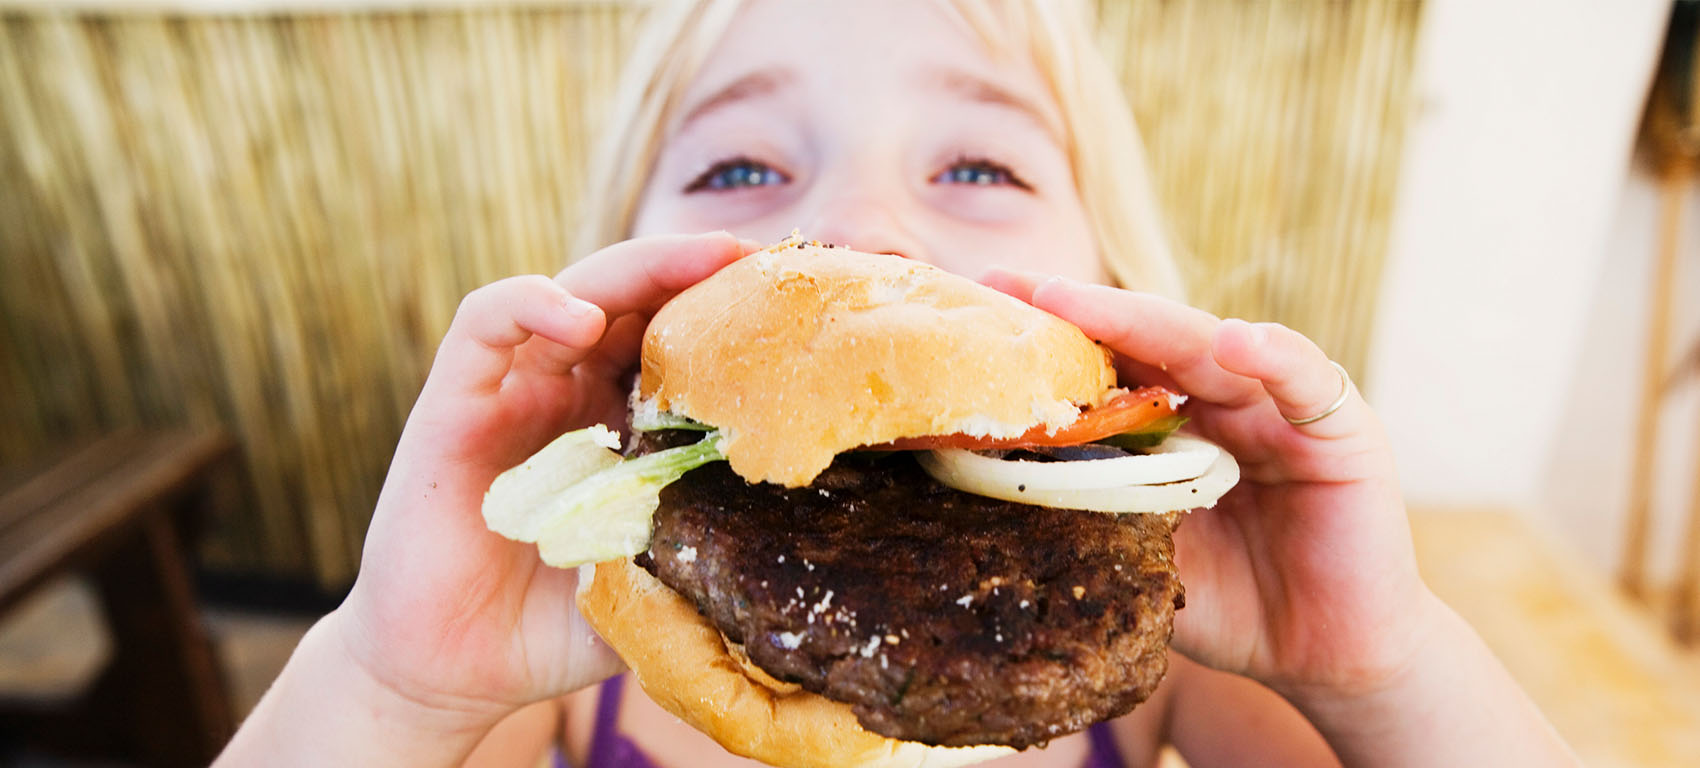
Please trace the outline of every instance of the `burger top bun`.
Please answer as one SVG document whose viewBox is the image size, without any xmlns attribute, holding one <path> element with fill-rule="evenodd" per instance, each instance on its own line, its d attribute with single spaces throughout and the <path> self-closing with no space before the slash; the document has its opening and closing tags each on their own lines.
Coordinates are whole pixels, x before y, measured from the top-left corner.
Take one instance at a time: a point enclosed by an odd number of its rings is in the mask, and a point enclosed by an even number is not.
<svg viewBox="0 0 1700 768">
<path fill-rule="evenodd" d="M 671 300 L 654 317 L 643 340 L 640 391 L 644 407 L 653 407 L 720 428 L 731 469 L 746 479 L 797 487 L 809 484 L 841 451 L 907 437 L 964 433 L 1009 438 L 1042 424 L 1053 430 L 1074 421 L 1080 407 L 1098 404 L 1116 381 L 1107 353 L 1075 327 L 1043 311 L 967 279 L 924 264 L 894 256 L 790 241 L 737 261 Z"/>
<path fill-rule="evenodd" d="M 776 680 L 752 664 L 683 598 L 626 558 L 583 567 L 577 603 L 592 628 L 622 657 L 645 692 L 662 707 L 716 740 L 729 751 L 773 765 L 801 768 L 929 768 L 967 765 L 1011 753 L 1010 747 L 934 747 L 882 737 L 861 728 L 849 706 Z"/>
</svg>

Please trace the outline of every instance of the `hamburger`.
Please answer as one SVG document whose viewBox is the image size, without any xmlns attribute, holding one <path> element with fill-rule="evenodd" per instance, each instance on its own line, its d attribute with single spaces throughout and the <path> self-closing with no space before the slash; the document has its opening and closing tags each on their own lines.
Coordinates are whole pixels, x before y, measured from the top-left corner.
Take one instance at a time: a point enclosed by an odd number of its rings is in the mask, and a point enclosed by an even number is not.
<svg viewBox="0 0 1700 768">
<path fill-rule="evenodd" d="M 1173 614 L 1184 603 L 1170 536 L 1182 510 L 1211 506 L 1237 479 L 1237 465 L 1213 444 L 1175 433 L 1181 396 L 1157 387 L 1122 389 L 1107 352 L 1065 321 L 984 286 L 917 262 L 791 239 L 732 264 L 664 305 L 646 329 L 627 442 L 605 426 L 569 433 L 497 480 L 485 501 L 486 521 L 503 536 L 537 543 L 545 563 L 581 569 L 579 608 L 655 701 L 736 753 L 778 765 L 962 765 L 1035 745 L 1127 712 L 1152 693 L 1165 671 Z"/>
</svg>

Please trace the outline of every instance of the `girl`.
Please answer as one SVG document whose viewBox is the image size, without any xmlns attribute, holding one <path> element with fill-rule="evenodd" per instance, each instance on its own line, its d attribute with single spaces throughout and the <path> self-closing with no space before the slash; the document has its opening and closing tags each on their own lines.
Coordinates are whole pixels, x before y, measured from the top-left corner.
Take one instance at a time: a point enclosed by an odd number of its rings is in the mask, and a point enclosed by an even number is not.
<svg viewBox="0 0 1700 768">
<path fill-rule="evenodd" d="M 702 0 L 652 10 L 651 31 L 628 69 L 585 237 L 602 248 L 555 277 L 516 277 L 475 290 L 461 305 L 401 439 L 370 530 L 359 578 L 346 602 L 314 627 L 222 759 L 227 764 L 449 765 L 461 762 L 498 722 L 528 703 L 565 697 L 567 753 L 583 764 L 594 738 L 619 741 L 624 759 L 674 767 L 741 764 L 628 688 L 588 689 L 621 668 L 573 609 L 574 572 L 541 566 L 534 549 L 486 532 L 477 508 L 492 478 L 564 431 L 596 422 L 620 423 L 626 380 L 647 315 L 673 294 L 797 226 L 810 238 L 911 257 L 971 276 L 1065 318 L 1116 351 L 1124 377 L 1188 392 L 1193 426 L 1240 459 L 1245 481 L 1214 510 L 1192 515 L 1175 534 L 1188 607 L 1177 615 L 1170 677 L 1151 701 L 1110 725 L 1007 758 L 1009 765 L 1151 765 L 1161 745 L 1174 744 L 1192 765 L 1553 765 L 1573 762 L 1564 746 L 1474 633 L 1420 581 L 1387 443 L 1370 409 L 1315 344 L 1283 327 L 1220 319 L 1179 303 L 1178 274 L 1158 228 L 1129 111 L 1073 7 L 1044 0 L 860 0 L 856 3 Z"/>
</svg>

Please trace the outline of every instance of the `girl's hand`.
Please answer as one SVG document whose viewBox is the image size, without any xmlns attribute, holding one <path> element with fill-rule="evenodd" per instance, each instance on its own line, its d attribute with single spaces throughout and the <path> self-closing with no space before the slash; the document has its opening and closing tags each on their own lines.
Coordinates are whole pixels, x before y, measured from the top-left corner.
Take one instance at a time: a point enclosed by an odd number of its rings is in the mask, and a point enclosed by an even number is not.
<svg viewBox="0 0 1700 768">
<path fill-rule="evenodd" d="M 1191 397 L 1182 410 L 1197 433 L 1222 445 L 1242 464 L 1242 482 L 1213 509 L 1192 513 L 1176 531 L 1177 564 L 1188 592 L 1187 608 L 1177 614 L 1174 647 L 1203 664 L 1253 677 L 1280 690 L 1318 688 L 1351 693 L 1381 687 L 1408 664 L 1433 624 L 1435 602 L 1419 577 L 1388 443 L 1375 416 L 1354 390 L 1333 414 L 1301 426 L 1288 421 L 1322 414 L 1348 386 L 1315 343 L 1282 326 L 1219 319 L 1205 312 L 1154 296 L 1024 273 L 993 271 L 987 283 L 1072 322 L 1114 350 L 1123 380 L 1171 386 Z"/>
<path fill-rule="evenodd" d="M 1183 411 L 1198 432 L 1229 450 L 1242 466 L 1242 482 L 1212 509 L 1191 514 L 1175 533 L 1177 567 L 1188 590 L 1187 608 L 1176 615 L 1175 648 L 1203 664 L 1258 679 L 1285 697 L 1312 723 L 1344 765 L 1407 766 L 1476 765 L 1578 765 L 1571 752 L 1474 631 L 1430 592 L 1420 579 L 1387 439 L 1370 409 L 1311 341 L 1283 326 L 1228 320 L 1151 295 L 1029 274 L 994 270 L 987 283 L 1068 320 L 1113 349 L 1124 380 L 1172 386 L 1191 396 Z M 1347 399 L 1329 414 L 1344 385 Z M 1197 706 L 1222 707 L 1232 703 L 1198 701 Z"/>
<path fill-rule="evenodd" d="M 464 299 L 440 347 L 430 373 L 401 437 L 366 539 L 359 578 L 346 602 L 333 616 L 349 657 L 377 682 L 411 701 L 481 716 L 504 714 L 526 703 L 585 686 L 618 671 L 620 662 L 596 638 L 575 609 L 576 572 L 544 566 L 533 545 L 511 542 L 487 530 L 479 510 L 493 478 L 566 431 L 595 423 L 624 424 L 628 381 L 648 317 L 671 296 L 758 247 L 722 233 L 695 237 L 653 237 L 618 243 L 575 264 L 552 280 L 541 275 L 510 278 L 476 289 Z"/>
</svg>

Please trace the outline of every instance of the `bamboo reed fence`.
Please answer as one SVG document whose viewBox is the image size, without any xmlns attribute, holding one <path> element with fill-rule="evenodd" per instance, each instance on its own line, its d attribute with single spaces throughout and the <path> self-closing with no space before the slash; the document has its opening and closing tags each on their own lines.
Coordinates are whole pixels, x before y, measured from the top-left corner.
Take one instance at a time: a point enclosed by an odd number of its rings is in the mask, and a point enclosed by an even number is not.
<svg viewBox="0 0 1700 768">
<path fill-rule="evenodd" d="M 554 272 L 565 260 L 589 146 L 642 8 L 615 1 L 339 13 L 114 12 L 0 7 L 0 462 L 19 461 L 57 441 L 130 425 L 218 422 L 235 431 L 245 448 L 250 503 L 214 523 L 204 554 L 210 568 L 306 577 L 332 587 L 351 579 L 365 526 L 399 428 L 460 295 L 481 283 L 519 272 Z M 1410 96 L 1419 3 L 1100 1 L 1102 42 L 1124 78 L 1148 142 L 1157 183 L 1199 303 L 1218 312 L 1283 321 L 1310 334 L 1356 371 L 1368 341 Z"/>
</svg>

